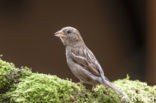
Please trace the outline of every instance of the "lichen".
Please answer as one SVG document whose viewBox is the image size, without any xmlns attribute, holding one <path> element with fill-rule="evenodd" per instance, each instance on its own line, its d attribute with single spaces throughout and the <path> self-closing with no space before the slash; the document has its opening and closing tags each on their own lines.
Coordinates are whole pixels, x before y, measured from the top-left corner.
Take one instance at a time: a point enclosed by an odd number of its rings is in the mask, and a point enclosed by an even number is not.
<svg viewBox="0 0 156 103">
<path fill-rule="evenodd" d="M 32 73 L 30 69 L 27 67 L 15 68 L 14 64 L 6 62 L 7 61 L 0 60 L 0 103 L 120 103 L 122 100 L 122 98 L 119 98 L 117 94 L 109 88 L 108 87 L 104 87 L 101 85 L 97 86 L 94 91 L 85 88 L 85 86 L 81 85 L 79 86 L 70 80 L 66 79 L 62 79 L 54 75 L 50 75 L 38 73 Z M 121 91 L 126 93 L 131 101 L 131 103 L 156 103 L 156 86 L 148 86 L 147 83 L 140 82 L 139 80 L 129 80 L 129 76 L 127 78 L 114 81 L 113 84 L 121 90 Z"/>
</svg>

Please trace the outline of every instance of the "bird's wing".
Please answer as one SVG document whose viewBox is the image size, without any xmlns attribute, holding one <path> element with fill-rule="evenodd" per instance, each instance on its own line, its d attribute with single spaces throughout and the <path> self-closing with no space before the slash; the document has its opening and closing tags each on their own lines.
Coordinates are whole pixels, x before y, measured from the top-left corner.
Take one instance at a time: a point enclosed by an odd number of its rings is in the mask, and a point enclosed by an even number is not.
<svg viewBox="0 0 156 103">
<path fill-rule="evenodd" d="M 100 69 L 99 64 L 96 59 L 92 52 L 87 48 L 76 48 L 78 49 L 74 49 L 70 52 L 72 52 L 71 55 L 72 53 L 71 57 L 74 62 L 81 66 L 85 69 L 92 73 L 93 75 L 97 76 L 101 76 L 101 71 L 100 73 L 101 69 L 100 71 L 101 67 Z"/>
</svg>

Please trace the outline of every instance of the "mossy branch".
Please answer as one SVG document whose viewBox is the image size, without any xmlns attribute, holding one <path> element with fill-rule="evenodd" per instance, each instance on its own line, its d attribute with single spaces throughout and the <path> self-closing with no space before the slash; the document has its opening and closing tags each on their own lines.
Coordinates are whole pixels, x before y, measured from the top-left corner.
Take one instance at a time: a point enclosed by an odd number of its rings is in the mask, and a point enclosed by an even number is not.
<svg viewBox="0 0 156 103">
<path fill-rule="evenodd" d="M 0 103 L 120 103 L 120 100 L 115 92 L 110 89 L 111 88 L 101 86 L 97 86 L 94 92 L 92 92 L 81 85 L 79 86 L 69 80 L 65 80 L 53 75 L 49 75 L 37 73 L 32 73 L 30 69 L 26 67 L 17 68 L 11 63 L 5 62 L 7 61 L 0 60 Z M 129 76 L 127 78 L 114 81 L 113 84 L 117 86 L 120 90 L 126 93 L 129 97 L 131 101 L 131 103 L 156 103 L 156 86 L 149 86 L 145 83 L 135 80 L 136 81 L 129 80 Z"/>
</svg>

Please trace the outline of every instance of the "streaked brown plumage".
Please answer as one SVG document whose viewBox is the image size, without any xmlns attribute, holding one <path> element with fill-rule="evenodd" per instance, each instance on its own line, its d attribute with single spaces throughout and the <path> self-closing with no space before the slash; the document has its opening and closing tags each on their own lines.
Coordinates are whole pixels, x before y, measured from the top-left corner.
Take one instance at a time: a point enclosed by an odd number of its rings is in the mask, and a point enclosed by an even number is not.
<svg viewBox="0 0 156 103">
<path fill-rule="evenodd" d="M 91 57 L 93 58 L 89 58 L 89 54 L 87 52 L 89 52 L 87 48 L 83 47 L 76 47 L 71 50 L 72 54 L 73 55 L 70 55 L 73 61 L 78 64 L 82 66 L 83 67 L 85 67 L 83 68 L 91 72 L 93 75 L 100 76 L 100 71 L 96 68 L 99 68 L 95 65 L 97 64 L 93 64 L 95 63 L 91 60 L 94 59 L 95 62 L 96 59 L 93 54 Z M 80 56 L 84 58 L 82 58 L 78 57 Z M 85 50 L 86 52 L 84 52 Z"/>
</svg>

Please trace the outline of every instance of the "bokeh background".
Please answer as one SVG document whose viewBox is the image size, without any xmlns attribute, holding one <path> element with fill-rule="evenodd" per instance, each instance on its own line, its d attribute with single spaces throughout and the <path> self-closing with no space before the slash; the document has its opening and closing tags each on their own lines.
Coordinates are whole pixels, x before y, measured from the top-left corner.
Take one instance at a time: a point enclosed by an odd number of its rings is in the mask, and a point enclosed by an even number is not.
<svg viewBox="0 0 156 103">
<path fill-rule="evenodd" d="M 27 65 L 25 66 L 31 67 L 34 72 L 38 72 L 43 73 L 56 75 L 62 78 L 72 78 L 76 82 L 78 81 L 73 75 L 70 71 L 66 63 L 65 54 L 65 49 L 59 39 L 53 36 L 55 32 L 65 26 L 72 26 L 77 28 L 81 33 L 86 43 L 96 56 L 103 68 L 107 77 L 111 80 L 115 80 L 121 78 L 125 78 L 128 73 L 132 79 L 138 79 L 142 81 L 148 82 L 148 84 L 156 84 L 156 16 L 156 0 L 1 0 L 0 3 L 0 54 L 4 54 L 3 55 L 2 59 L 15 63 L 18 67 Z"/>
</svg>

